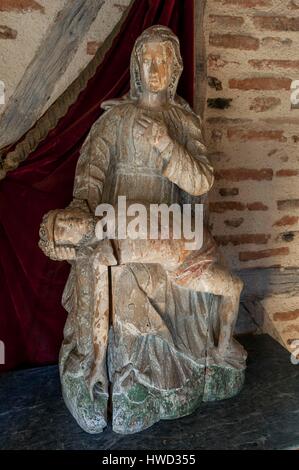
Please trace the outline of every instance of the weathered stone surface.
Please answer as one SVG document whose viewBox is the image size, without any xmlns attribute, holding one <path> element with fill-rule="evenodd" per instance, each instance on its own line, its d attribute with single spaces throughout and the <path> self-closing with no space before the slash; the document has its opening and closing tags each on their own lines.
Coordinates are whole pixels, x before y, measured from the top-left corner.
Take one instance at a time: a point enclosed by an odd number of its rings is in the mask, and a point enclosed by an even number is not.
<svg viewBox="0 0 299 470">
<path fill-rule="evenodd" d="M 132 265 L 126 267 L 112 267 L 112 274 L 113 318 L 114 318 L 109 347 L 109 374 L 113 387 L 112 397 L 113 415 L 113 431 L 121 433 L 131 433 L 138 432 L 150 426 L 161 419 L 172 419 L 184 416 L 192 412 L 204 401 L 212 401 L 231 397 L 238 393 L 243 385 L 245 368 L 245 353 L 239 345 L 232 344 L 231 355 L 224 359 L 217 353 L 214 337 L 219 328 L 218 307 L 219 298 L 207 294 L 190 292 L 171 285 L 162 270 L 154 266 Z M 142 311 L 142 319 L 138 316 Z"/>
<path fill-rule="evenodd" d="M 93 398 L 91 398 L 89 391 L 84 380 L 80 377 L 76 377 L 69 375 L 63 373 L 61 369 L 61 383 L 64 400 L 69 410 L 83 430 L 92 434 L 96 434 L 102 432 L 107 425 L 107 417 L 108 395 L 100 391 L 99 393 L 95 392 Z"/>
<path fill-rule="evenodd" d="M 101 432 L 107 423 L 107 401 L 110 393 L 112 401 L 112 425 L 116 432 L 127 433 L 139 432 L 161 419 L 172 419 L 192 412 L 201 401 L 221 399 L 236 394 L 243 383 L 246 357 L 245 351 L 232 337 L 237 318 L 242 282 L 221 264 L 216 244 L 204 222 L 201 247 L 189 248 L 184 237 L 161 237 L 161 222 L 159 236 L 132 237 L 126 230 L 124 236 L 108 232 L 105 239 L 98 235 L 106 225 L 106 218 L 100 215 L 96 208 L 117 210 L 117 226 L 121 217 L 128 217 L 127 204 L 121 207 L 121 201 L 127 198 L 129 210 L 132 202 L 139 203 L 148 215 L 153 205 L 192 202 L 199 202 L 214 182 L 213 169 L 206 155 L 200 120 L 175 92 L 182 69 L 178 38 L 167 28 L 155 25 L 143 32 L 132 51 L 130 95 L 102 104 L 106 111 L 94 125 L 82 147 L 75 178 L 73 202 L 65 209 L 50 211 L 43 219 L 40 232 L 40 246 L 46 255 L 57 260 L 69 260 L 73 265 L 64 291 L 63 304 L 69 314 L 66 322 L 60 356 L 60 373 L 64 399 L 73 416 L 84 430 L 91 433 Z M 147 218 L 141 229 L 147 232 Z"/>
<path fill-rule="evenodd" d="M 0 39 L 16 39 L 17 35 L 17 31 L 5 25 L 0 25 Z"/>
</svg>

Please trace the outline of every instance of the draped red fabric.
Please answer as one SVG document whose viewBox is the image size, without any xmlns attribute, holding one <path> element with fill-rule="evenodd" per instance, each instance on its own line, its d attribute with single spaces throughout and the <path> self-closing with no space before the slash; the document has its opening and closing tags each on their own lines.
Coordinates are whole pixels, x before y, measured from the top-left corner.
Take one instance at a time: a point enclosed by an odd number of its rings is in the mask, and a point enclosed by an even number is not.
<svg viewBox="0 0 299 470">
<path fill-rule="evenodd" d="M 154 24 L 168 25 L 179 37 L 185 66 L 178 93 L 192 104 L 194 76 L 193 30 L 194 12 L 193 0 L 136 0 L 133 5 L 121 30 L 94 76 L 56 127 L 29 157 L 15 170 L 9 173 L 0 184 L 0 339 L 5 345 L 5 363 L 0 370 L 6 370 L 19 367 L 52 363 L 57 361 L 66 314 L 61 304 L 61 297 L 69 270 L 69 263 L 51 261 L 38 249 L 39 227 L 43 215 L 52 208 L 64 208 L 71 200 L 74 174 L 80 148 L 91 126 L 101 114 L 100 103 L 105 100 L 121 96 L 129 90 L 129 64 L 130 54 L 135 40 L 144 29 Z"/>
</svg>

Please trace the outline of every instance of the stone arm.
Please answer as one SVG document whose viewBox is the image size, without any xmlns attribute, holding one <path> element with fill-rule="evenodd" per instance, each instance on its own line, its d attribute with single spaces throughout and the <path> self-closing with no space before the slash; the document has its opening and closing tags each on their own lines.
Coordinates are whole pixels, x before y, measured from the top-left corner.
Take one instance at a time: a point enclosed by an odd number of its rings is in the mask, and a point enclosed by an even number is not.
<svg viewBox="0 0 299 470">
<path fill-rule="evenodd" d="M 73 194 L 73 201 L 64 209 L 57 209 L 46 214 L 43 219 L 40 230 L 40 240 L 39 245 L 46 255 L 55 260 L 59 260 L 66 259 L 71 260 L 76 258 L 76 249 L 89 245 L 93 242 L 94 238 L 96 218 L 95 217 L 95 210 L 97 206 L 101 201 L 103 187 L 111 156 L 114 151 L 117 133 L 117 128 L 115 125 L 115 119 L 110 118 L 111 112 L 107 111 L 92 127 L 91 130 L 82 146 L 76 170 Z"/>
<path fill-rule="evenodd" d="M 188 119 L 185 114 L 181 119 L 183 135 L 180 141 L 172 138 L 165 150 L 160 154 L 166 164 L 163 169 L 163 175 L 165 176 L 183 190 L 193 196 L 199 196 L 209 191 L 214 182 L 213 169 L 208 159 L 205 155 L 206 151 L 202 136 L 200 119 L 195 115 L 188 113 Z"/>
<path fill-rule="evenodd" d="M 118 128 L 117 130 L 117 116 L 112 114 L 114 110 L 106 112 L 93 126 L 89 134 L 82 147 L 77 165 L 73 193 L 74 199 L 70 206 L 77 206 L 81 204 L 86 205 L 94 216 L 97 205 L 101 202 L 102 192 L 111 156 L 115 151 Z"/>
</svg>

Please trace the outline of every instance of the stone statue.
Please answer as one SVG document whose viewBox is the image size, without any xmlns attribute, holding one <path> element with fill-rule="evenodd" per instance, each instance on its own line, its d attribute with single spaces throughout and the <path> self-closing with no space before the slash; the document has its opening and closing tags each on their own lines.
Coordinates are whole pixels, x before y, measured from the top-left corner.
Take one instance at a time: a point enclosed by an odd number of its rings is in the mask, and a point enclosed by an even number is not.
<svg viewBox="0 0 299 470">
<path fill-rule="evenodd" d="M 117 208 L 119 196 L 126 196 L 127 201 L 144 205 L 198 202 L 214 183 L 213 171 L 203 142 L 201 120 L 175 92 L 183 68 L 178 39 L 167 27 L 153 26 L 143 32 L 136 42 L 131 57 L 131 92 L 121 99 L 103 103 L 104 113 L 93 126 L 83 145 L 77 165 L 72 203 L 65 209 L 52 211 L 44 217 L 40 231 L 40 246 L 51 259 L 70 261 L 71 270 L 62 301 L 68 313 L 59 362 L 63 395 L 67 406 L 81 427 L 89 433 L 100 433 L 107 425 L 107 409 L 111 412 L 114 432 L 133 433 L 143 430 L 161 419 L 172 419 L 189 414 L 204 401 L 223 399 L 237 394 L 243 385 L 246 362 L 246 351 L 232 338 L 238 311 L 242 282 L 228 271 L 221 262 L 215 243 L 205 224 L 203 231 L 203 244 L 198 250 L 186 250 L 183 239 L 99 239 L 96 235 L 96 224 L 101 219 L 95 212 L 98 205 L 103 202 Z"/>
</svg>

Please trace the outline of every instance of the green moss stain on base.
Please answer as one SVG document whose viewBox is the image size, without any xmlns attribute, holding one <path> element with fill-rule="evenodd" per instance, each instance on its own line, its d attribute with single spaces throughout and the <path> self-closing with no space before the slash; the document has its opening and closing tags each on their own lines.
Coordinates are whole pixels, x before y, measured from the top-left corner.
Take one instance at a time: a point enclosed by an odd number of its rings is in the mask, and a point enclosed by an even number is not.
<svg viewBox="0 0 299 470">
<path fill-rule="evenodd" d="M 213 365 L 206 368 L 206 377 L 204 394 L 203 399 L 204 402 L 226 399 L 234 396 L 240 392 L 244 383 L 245 375 L 245 369 L 238 369 L 226 367 L 216 366 L 218 365 Z"/>
<path fill-rule="evenodd" d="M 114 432 L 126 434 L 139 432 L 151 426 L 155 423 L 162 419 L 176 419 L 190 414 L 198 408 L 202 402 L 220 400 L 232 397 L 240 391 L 244 382 L 245 369 L 236 369 L 228 367 L 223 367 L 214 365 L 207 368 L 202 367 L 195 370 L 192 377 L 181 389 L 163 390 L 147 387 L 141 384 L 135 384 L 125 393 L 113 393 L 113 428 Z"/>
<path fill-rule="evenodd" d="M 107 394 L 101 393 L 96 393 L 93 401 L 91 398 L 87 387 L 83 377 L 64 376 L 61 381 L 64 401 L 73 416 L 82 429 L 89 433 L 101 433 L 107 424 L 107 410 L 108 398 Z"/>
</svg>

